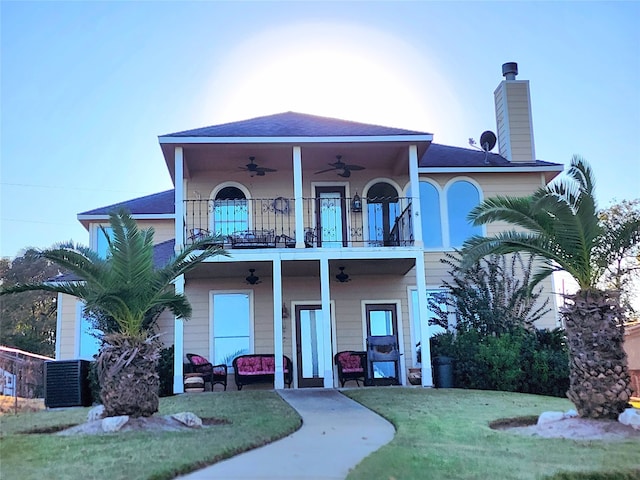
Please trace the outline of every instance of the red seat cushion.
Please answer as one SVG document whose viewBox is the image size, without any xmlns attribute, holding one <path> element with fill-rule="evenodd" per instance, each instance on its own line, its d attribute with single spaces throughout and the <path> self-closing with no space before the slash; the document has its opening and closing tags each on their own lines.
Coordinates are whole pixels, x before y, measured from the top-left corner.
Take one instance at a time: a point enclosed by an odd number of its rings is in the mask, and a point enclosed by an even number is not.
<svg viewBox="0 0 640 480">
<path fill-rule="evenodd" d="M 342 371 L 346 373 L 363 372 L 361 361 L 361 356 L 352 354 L 349 352 L 344 352 L 338 355 L 338 361 L 342 367 Z"/>
<path fill-rule="evenodd" d="M 210 363 L 207 359 L 201 356 L 196 355 L 192 355 L 194 356 L 191 356 L 191 362 L 195 365 L 204 365 Z"/>
</svg>

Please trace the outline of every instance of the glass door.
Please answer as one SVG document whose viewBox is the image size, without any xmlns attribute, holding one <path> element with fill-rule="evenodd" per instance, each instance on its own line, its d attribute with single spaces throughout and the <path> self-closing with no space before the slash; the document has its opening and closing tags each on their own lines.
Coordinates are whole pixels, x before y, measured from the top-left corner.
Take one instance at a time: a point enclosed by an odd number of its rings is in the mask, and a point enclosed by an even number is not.
<svg viewBox="0 0 640 480">
<path fill-rule="evenodd" d="M 367 328 L 367 336 L 395 336 L 396 343 L 395 348 L 399 350 L 398 339 L 396 309 L 396 304 L 366 304 Z M 373 382 L 376 383 L 376 379 L 399 379 L 398 362 L 394 361 L 386 361 L 382 362 L 373 362 L 372 368 L 373 378 Z"/>
<path fill-rule="evenodd" d="M 316 219 L 318 242 L 318 246 L 340 248 L 338 247 L 347 246 L 346 227 L 346 218 L 345 187 L 334 186 L 336 187 L 316 187 Z"/>
<path fill-rule="evenodd" d="M 295 311 L 296 326 L 297 364 L 298 388 L 311 387 L 322 387 L 324 384 L 324 367 L 325 363 L 324 346 L 324 330 L 322 322 L 322 310 L 320 305 L 297 305 Z"/>
</svg>

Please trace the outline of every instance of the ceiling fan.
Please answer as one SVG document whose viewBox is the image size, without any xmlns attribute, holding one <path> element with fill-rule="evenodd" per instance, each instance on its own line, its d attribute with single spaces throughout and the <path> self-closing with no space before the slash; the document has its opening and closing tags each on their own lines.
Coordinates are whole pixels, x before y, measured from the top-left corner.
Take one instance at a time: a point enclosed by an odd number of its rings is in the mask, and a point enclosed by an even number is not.
<svg viewBox="0 0 640 480">
<path fill-rule="evenodd" d="M 263 167 L 258 166 L 255 162 L 255 156 L 250 156 L 249 158 L 250 162 L 243 167 L 238 167 L 241 169 L 249 172 L 252 177 L 256 175 L 259 176 L 265 176 L 265 173 L 270 172 L 276 172 L 277 170 L 275 169 Z"/>
<path fill-rule="evenodd" d="M 358 165 L 347 164 L 342 161 L 342 155 L 336 155 L 337 162 L 329 163 L 332 168 L 327 169 L 316 172 L 318 174 L 325 173 L 331 171 L 337 171 L 338 175 L 342 177 L 347 178 L 351 176 L 351 171 L 363 170 L 366 168 Z"/>
</svg>

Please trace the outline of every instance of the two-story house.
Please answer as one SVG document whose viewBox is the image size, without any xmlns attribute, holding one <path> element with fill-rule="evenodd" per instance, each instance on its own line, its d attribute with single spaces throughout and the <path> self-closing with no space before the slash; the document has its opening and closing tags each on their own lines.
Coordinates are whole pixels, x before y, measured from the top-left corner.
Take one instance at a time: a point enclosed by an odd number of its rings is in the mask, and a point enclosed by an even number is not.
<svg viewBox="0 0 640 480">
<path fill-rule="evenodd" d="M 483 199 L 497 195 L 525 195 L 546 184 L 563 170 L 561 165 L 535 160 L 529 82 L 515 79 L 516 64 L 504 64 L 504 79 L 495 90 L 498 154 L 486 150 L 452 147 L 433 143 L 433 134 L 290 112 L 159 136 L 159 143 L 175 189 L 78 214 L 78 219 L 89 230 L 91 245 L 99 251 L 105 248 L 98 225 L 107 224 L 108 214 L 114 207 L 125 206 L 142 227 L 155 227 L 158 263 L 202 235 L 218 234 L 230 256 L 213 257 L 176 282 L 176 289 L 185 293 L 193 306 L 193 317 L 187 321 L 175 319 L 165 312 L 159 321 L 165 344 L 175 346 L 175 392 L 182 392 L 184 354 L 197 353 L 216 363 L 227 362 L 240 353 L 275 353 L 276 363 L 275 388 L 284 388 L 282 354 L 293 359 L 293 388 L 316 386 L 331 388 L 338 385 L 332 356 L 343 350 L 366 350 L 368 337 L 392 335 L 396 338 L 400 361 L 377 364 L 373 376 L 407 382 L 406 370 L 417 365 L 416 344 L 422 343 L 422 358 L 430 358 L 428 338 L 435 329 L 428 326 L 429 311 L 428 296 L 439 293 L 448 269 L 439 260 L 473 234 L 490 234 L 505 226 L 474 227 L 465 220 L 469 211 Z M 82 317 L 82 307 L 74 298 L 59 297 L 57 359 L 87 357 L 95 348 Z M 422 361 L 422 385 L 432 386 L 431 363 Z M 556 327 L 555 313 L 548 314 L 539 327 Z M 551 281 L 544 284 L 547 295 L 552 295 Z M 492 143 L 488 134 L 483 143 Z"/>
</svg>

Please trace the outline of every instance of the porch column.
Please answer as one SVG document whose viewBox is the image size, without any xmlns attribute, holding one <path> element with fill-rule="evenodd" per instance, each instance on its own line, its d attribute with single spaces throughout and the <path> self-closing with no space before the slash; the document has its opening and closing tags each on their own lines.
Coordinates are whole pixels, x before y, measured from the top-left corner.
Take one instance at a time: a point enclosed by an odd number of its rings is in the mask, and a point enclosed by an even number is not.
<svg viewBox="0 0 640 480">
<path fill-rule="evenodd" d="M 324 258 L 320 260 L 320 275 L 321 293 L 322 319 L 324 343 L 324 388 L 334 388 L 332 353 L 331 324 L 330 298 L 329 277 L 329 270 L 328 259 Z"/>
<path fill-rule="evenodd" d="M 185 189 L 184 170 L 184 164 L 183 147 L 175 147 L 174 161 L 175 165 L 175 228 L 175 250 L 177 254 L 184 248 L 184 193 Z"/>
<path fill-rule="evenodd" d="M 274 389 L 284 389 L 283 351 L 283 340 L 282 297 L 282 286 L 281 263 L 280 257 L 273 259 L 273 307 L 274 329 L 274 342 L 275 368 Z"/>
<path fill-rule="evenodd" d="M 175 394 L 184 393 L 183 372 L 184 344 L 184 323 L 183 319 L 175 318 L 174 321 L 174 368 L 173 391 Z M 180 275 L 174 282 L 175 290 L 176 293 L 184 294 L 184 285 L 185 287 L 184 275 Z"/>
<path fill-rule="evenodd" d="M 430 345 L 429 338 L 428 311 L 428 304 L 426 292 L 425 264 L 423 252 L 419 252 L 416 256 L 416 278 L 418 301 L 418 313 L 420 320 L 421 361 L 422 387 L 433 387 Z"/>
<path fill-rule="evenodd" d="M 421 207 L 418 168 L 418 164 L 417 145 L 409 145 L 409 166 L 410 188 L 412 199 L 411 213 L 412 221 L 412 229 L 414 241 L 414 246 L 421 248 L 424 247 L 422 232 Z"/>
<path fill-rule="evenodd" d="M 303 189 L 302 176 L 301 153 L 301 146 L 293 146 L 293 167 L 294 189 L 295 221 L 295 234 L 296 248 L 305 248 L 304 237 L 304 212 Z"/>
</svg>

